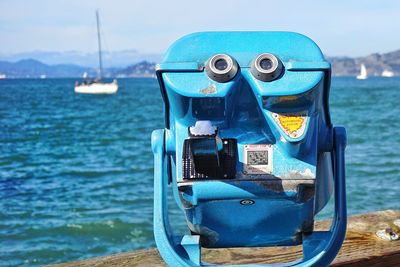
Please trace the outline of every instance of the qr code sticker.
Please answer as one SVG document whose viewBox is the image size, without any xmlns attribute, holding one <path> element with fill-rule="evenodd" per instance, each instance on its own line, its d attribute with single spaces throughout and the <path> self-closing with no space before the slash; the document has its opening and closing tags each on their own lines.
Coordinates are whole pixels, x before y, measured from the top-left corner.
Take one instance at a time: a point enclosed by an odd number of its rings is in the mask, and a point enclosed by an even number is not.
<svg viewBox="0 0 400 267">
<path fill-rule="evenodd" d="M 252 165 L 268 165 L 268 151 L 248 151 L 247 153 L 248 161 L 247 159 L 247 164 Z"/>
<path fill-rule="evenodd" d="M 246 175 L 260 175 L 271 174 L 273 166 L 272 165 L 273 161 L 272 156 L 273 158 L 273 149 L 271 144 L 245 144 L 244 147 L 244 158 L 243 173 Z"/>
</svg>

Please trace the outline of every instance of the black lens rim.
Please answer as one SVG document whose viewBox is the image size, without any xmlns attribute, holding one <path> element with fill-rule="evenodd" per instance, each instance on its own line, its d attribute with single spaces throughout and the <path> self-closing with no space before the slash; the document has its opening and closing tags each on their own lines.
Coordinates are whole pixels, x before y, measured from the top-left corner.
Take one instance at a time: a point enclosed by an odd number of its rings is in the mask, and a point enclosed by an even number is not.
<svg viewBox="0 0 400 267">
<path fill-rule="evenodd" d="M 282 73 L 283 65 L 279 58 L 272 54 L 268 53 L 263 53 L 261 54 L 260 54 L 252 61 L 251 70 L 252 75 L 257 79 L 265 82 L 274 80 L 280 77 L 281 73 Z M 271 68 L 267 70 L 261 67 L 261 61 L 266 59 L 271 60 L 272 64 Z"/>
<path fill-rule="evenodd" d="M 238 71 L 238 65 L 236 61 L 230 56 L 226 54 L 216 54 L 211 57 L 206 64 L 206 72 L 209 77 L 213 80 L 219 82 L 223 82 L 221 83 L 227 82 L 233 79 L 236 75 Z M 225 69 L 221 70 L 216 67 L 216 62 L 219 60 L 225 60 L 227 64 L 227 66 Z"/>
</svg>

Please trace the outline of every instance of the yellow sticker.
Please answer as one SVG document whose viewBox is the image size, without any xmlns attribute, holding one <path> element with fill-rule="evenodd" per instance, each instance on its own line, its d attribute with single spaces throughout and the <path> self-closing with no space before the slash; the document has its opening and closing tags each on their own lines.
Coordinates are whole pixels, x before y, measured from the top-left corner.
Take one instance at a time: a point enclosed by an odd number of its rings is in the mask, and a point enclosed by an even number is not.
<svg viewBox="0 0 400 267">
<path fill-rule="evenodd" d="M 301 127 L 305 119 L 300 116 L 292 115 L 285 116 L 287 115 L 280 115 L 278 118 L 279 121 L 282 128 L 291 134 L 299 130 Z"/>
<path fill-rule="evenodd" d="M 285 133 L 287 135 L 292 138 L 299 138 L 303 135 L 305 131 L 305 127 L 308 119 L 307 112 L 299 112 L 297 113 L 282 113 L 280 114 L 276 113 L 272 113 L 272 116 L 277 124 L 278 124 Z"/>
</svg>

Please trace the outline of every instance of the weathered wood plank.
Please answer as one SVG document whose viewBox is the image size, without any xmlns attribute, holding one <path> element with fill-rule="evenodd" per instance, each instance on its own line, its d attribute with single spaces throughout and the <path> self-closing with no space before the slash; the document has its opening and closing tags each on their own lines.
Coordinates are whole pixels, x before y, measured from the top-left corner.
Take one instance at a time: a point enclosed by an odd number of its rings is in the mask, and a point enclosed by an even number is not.
<svg viewBox="0 0 400 267">
<path fill-rule="evenodd" d="M 378 238 L 375 234 L 377 230 L 382 229 L 391 228 L 398 233 L 400 233 L 400 228 L 392 223 L 396 219 L 400 219 L 400 211 L 387 210 L 350 217 L 346 239 L 342 248 L 332 265 L 333 266 L 349 266 L 353 267 L 370 266 L 374 267 L 379 266 L 392 267 L 400 266 L 400 240 L 394 241 L 385 241 Z M 255 263 L 268 263 L 285 262 L 299 258 L 301 255 L 301 247 L 281 247 L 279 248 L 246 248 L 224 249 L 205 249 L 203 252 L 203 260 L 214 263 L 221 264 L 236 263 L 234 264 Z M 79 267 L 132 266 L 142 267 L 157 266 L 165 266 L 156 249 L 149 249 L 89 259 L 70 263 L 65 263 L 52 266 L 55 267 Z M 330 226 L 330 221 L 316 222 L 315 229 L 326 229 Z"/>
</svg>

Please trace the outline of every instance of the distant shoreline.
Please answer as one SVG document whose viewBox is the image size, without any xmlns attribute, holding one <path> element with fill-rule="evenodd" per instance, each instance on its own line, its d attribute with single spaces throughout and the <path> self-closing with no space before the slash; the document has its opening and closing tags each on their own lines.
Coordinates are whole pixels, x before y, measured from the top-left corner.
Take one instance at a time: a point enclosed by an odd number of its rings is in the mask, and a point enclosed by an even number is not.
<svg viewBox="0 0 400 267">
<path fill-rule="evenodd" d="M 352 57 L 326 57 L 326 60 L 331 63 L 332 69 L 332 76 L 337 77 L 355 77 L 360 74 L 361 65 L 365 65 L 369 77 L 396 77 L 400 76 L 400 50 L 382 54 L 375 53 L 364 57 L 350 58 Z M 43 77 L 62 78 L 67 78 L 71 77 L 76 78 L 82 77 L 85 72 L 88 77 L 97 77 L 97 68 L 89 67 L 71 64 L 57 64 L 53 65 L 47 64 L 35 59 L 24 59 L 16 62 L 0 61 L 0 79 L 9 78 L 39 78 Z M 103 73 L 104 77 L 114 77 L 118 78 L 133 77 L 151 77 L 155 76 L 155 69 L 156 63 L 144 60 L 125 67 L 117 67 L 105 68 Z"/>
</svg>

